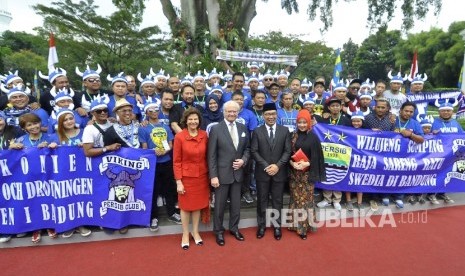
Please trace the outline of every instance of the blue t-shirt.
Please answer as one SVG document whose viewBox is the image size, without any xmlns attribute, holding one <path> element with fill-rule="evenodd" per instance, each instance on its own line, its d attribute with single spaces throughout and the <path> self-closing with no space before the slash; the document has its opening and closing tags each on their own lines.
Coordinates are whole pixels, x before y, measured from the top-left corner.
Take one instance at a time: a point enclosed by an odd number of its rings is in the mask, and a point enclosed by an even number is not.
<svg viewBox="0 0 465 276">
<path fill-rule="evenodd" d="M 156 149 L 154 148 L 164 149 L 163 141 L 170 142 L 174 139 L 172 132 L 169 127 L 161 123 L 153 124 L 149 123 L 147 126 L 139 128 L 139 139 L 141 143 L 146 143 L 149 150 L 150 149 Z M 167 162 L 171 160 L 170 154 L 169 152 L 157 157 L 157 163 L 163 163 Z"/>
<path fill-rule="evenodd" d="M 79 133 L 75 136 L 71 138 L 69 138 L 68 142 L 64 142 L 64 141 L 60 143 L 58 133 L 51 134 L 48 139 L 47 141 L 50 143 L 54 142 L 58 144 L 58 145 L 67 146 L 77 146 L 81 144 L 82 144 L 82 140 L 83 130 L 81 129 L 79 129 Z"/>
<path fill-rule="evenodd" d="M 246 91 L 242 91 L 242 92 L 244 96 L 244 103 L 243 107 L 246 109 L 248 109 L 252 107 L 252 99 L 251 95 L 247 92 Z M 232 99 L 232 92 L 225 92 L 227 93 L 223 93 L 221 99 L 222 104 L 223 104 Z"/>
<path fill-rule="evenodd" d="M 29 134 L 26 134 L 16 139 L 16 143 L 22 143 L 26 148 L 35 147 L 36 147 L 43 142 L 49 142 L 49 135 L 45 133 L 41 133 L 39 139 L 35 140 L 31 140 Z"/>
<path fill-rule="evenodd" d="M 164 114 L 161 109 L 161 107 L 158 115 L 158 118 L 159 122 L 169 127 L 170 127 L 169 116 L 169 112 L 168 114 Z"/>
<path fill-rule="evenodd" d="M 87 124 L 89 120 L 89 117 L 85 116 L 80 116 L 79 113 L 74 110 L 73 111 L 74 117 L 76 125 L 80 128 L 83 129 Z M 48 128 L 47 132 L 50 134 L 52 134 L 56 132 L 57 128 L 57 122 L 56 118 L 53 118 L 54 111 L 48 120 Z"/>
<path fill-rule="evenodd" d="M 400 121 L 400 117 L 397 117 L 395 122 L 394 131 L 399 133 L 401 131 L 404 129 L 407 129 L 413 131 L 414 134 L 424 136 L 424 133 L 420 123 L 412 118 L 410 119 L 406 122 L 402 122 Z"/>
<path fill-rule="evenodd" d="M 250 108 L 252 109 L 248 109 L 255 115 L 255 117 L 257 121 L 257 127 L 264 125 L 265 121 L 264 123 L 263 112 L 263 110 L 260 110 L 258 111 L 253 108 Z"/>
<path fill-rule="evenodd" d="M 277 124 L 284 126 L 288 128 L 290 132 L 294 132 L 296 126 L 297 120 L 298 111 L 294 109 L 291 110 L 293 111 L 287 111 L 281 108 L 277 110 Z"/>
<path fill-rule="evenodd" d="M 463 133 L 463 129 L 462 127 L 456 120 L 452 119 L 445 121 L 443 119 L 439 118 L 435 118 L 433 122 L 431 130 L 433 131 L 438 130 L 442 133 Z"/>
<path fill-rule="evenodd" d="M 258 123 L 254 113 L 252 111 L 243 108 L 239 113 L 237 118 L 236 121 L 236 122 L 244 124 L 251 133 L 255 128 L 256 128 Z"/>
</svg>

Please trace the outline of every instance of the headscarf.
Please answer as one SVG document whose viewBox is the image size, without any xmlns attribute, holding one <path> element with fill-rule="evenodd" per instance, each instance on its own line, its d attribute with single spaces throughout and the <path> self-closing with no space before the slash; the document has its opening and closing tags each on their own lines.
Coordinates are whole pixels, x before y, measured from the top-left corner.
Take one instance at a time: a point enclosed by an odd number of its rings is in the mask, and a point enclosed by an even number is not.
<svg viewBox="0 0 465 276">
<path fill-rule="evenodd" d="M 301 109 L 298 114 L 297 116 L 296 123 L 297 121 L 297 124 L 300 119 L 304 119 L 307 123 L 308 127 L 307 131 L 311 129 L 312 127 L 312 122 L 311 115 L 307 109 Z M 296 129 L 298 129 L 297 126 Z"/>
<path fill-rule="evenodd" d="M 220 109 L 220 102 L 219 97 L 212 93 L 208 95 L 205 100 L 205 109 L 204 118 L 211 122 L 218 122 L 223 118 L 223 114 Z M 215 111 L 211 111 L 209 107 L 209 103 L 212 98 L 218 105 L 218 109 Z"/>
</svg>

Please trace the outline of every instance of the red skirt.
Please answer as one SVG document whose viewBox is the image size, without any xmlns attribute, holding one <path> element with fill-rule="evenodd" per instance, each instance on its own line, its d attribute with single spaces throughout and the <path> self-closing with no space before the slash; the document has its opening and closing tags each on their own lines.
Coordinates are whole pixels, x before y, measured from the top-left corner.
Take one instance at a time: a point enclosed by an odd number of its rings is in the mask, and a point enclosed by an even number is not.
<svg viewBox="0 0 465 276">
<path fill-rule="evenodd" d="M 178 204 L 180 209 L 184 211 L 194 211 L 203 209 L 209 206 L 209 198 L 210 194 L 208 174 L 205 174 L 198 177 L 183 177 L 182 182 L 185 190 L 185 194 L 178 194 Z"/>
</svg>

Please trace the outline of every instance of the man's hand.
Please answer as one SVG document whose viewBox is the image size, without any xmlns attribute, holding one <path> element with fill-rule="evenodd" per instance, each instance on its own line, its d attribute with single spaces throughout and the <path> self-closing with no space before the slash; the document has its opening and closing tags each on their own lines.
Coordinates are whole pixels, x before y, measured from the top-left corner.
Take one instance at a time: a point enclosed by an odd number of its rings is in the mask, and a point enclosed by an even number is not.
<svg viewBox="0 0 465 276">
<path fill-rule="evenodd" d="M 213 177 L 215 178 L 211 178 L 211 186 L 215 188 L 219 187 L 220 183 L 219 185 L 219 181 L 218 177 Z"/>
<path fill-rule="evenodd" d="M 269 175 L 272 176 L 276 175 L 279 171 L 279 167 L 275 164 L 272 164 L 270 165 L 265 168 L 265 172 Z"/>
<path fill-rule="evenodd" d="M 240 169 L 243 166 L 244 162 L 242 159 L 236 159 L 233 163 L 233 169 L 236 170 Z"/>
<path fill-rule="evenodd" d="M 84 108 L 80 107 L 76 108 L 75 111 L 77 111 L 78 114 L 83 117 L 88 115 L 86 110 Z"/>
</svg>

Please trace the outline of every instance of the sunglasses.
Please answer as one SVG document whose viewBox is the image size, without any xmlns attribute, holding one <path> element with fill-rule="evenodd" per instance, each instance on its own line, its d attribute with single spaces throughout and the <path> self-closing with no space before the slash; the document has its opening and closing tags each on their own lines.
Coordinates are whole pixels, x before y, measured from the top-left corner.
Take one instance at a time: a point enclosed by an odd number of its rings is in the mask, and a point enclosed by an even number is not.
<svg viewBox="0 0 465 276">
<path fill-rule="evenodd" d="M 98 114 L 107 113 L 108 115 L 109 110 L 107 109 L 98 109 L 100 110 L 96 110 L 94 111 Z"/>
<path fill-rule="evenodd" d="M 158 112 L 159 112 L 159 109 L 148 109 L 147 112 L 151 113 Z"/>
<path fill-rule="evenodd" d="M 100 82 L 100 79 L 87 79 L 87 82 L 92 83 L 96 83 Z"/>
<path fill-rule="evenodd" d="M 274 79 L 270 78 L 265 78 L 262 80 L 267 81 L 272 81 Z"/>
</svg>

